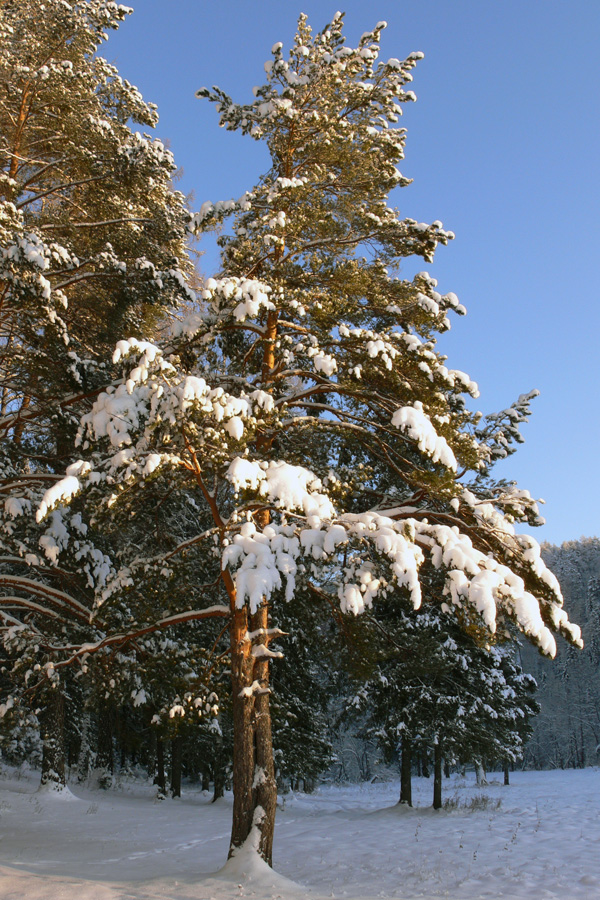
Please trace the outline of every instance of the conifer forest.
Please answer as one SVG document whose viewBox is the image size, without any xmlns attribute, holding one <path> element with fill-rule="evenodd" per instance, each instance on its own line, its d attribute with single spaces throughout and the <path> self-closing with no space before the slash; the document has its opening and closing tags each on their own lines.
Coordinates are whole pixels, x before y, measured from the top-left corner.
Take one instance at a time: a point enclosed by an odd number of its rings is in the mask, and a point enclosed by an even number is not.
<svg viewBox="0 0 600 900">
<path fill-rule="evenodd" d="M 189 790 L 206 800 L 196 816 L 213 816 L 228 833 L 223 856 L 214 858 L 213 870 L 229 859 L 234 884 L 273 865 L 275 824 L 291 797 L 318 803 L 319 792 L 391 786 L 413 834 L 418 805 L 447 814 L 457 778 L 508 786 L 542 771 L 597 768 L 600 754 L 600 539 L 592 537 L 555 546 L 538 542 L 528 531 L 542 521 L 535 497 L 506 477 L 537 391 L 520 394 L 506 410 L 477 413 L 478 385 L 437 347 L 440 334 L 459 328 L 466 309 L 428 273 L 437 249 L 455 238 L 442 224 L 404 217 L 404 109 L 417 99 L 411 87 L 423 53 L 388 59 L 379 52 L 385 21 L 350 43 L 341 12 L 325 25 L 299 16 L 296 34 L 273 46 L 260 83 L 244 104 L 218 87 L 199 88 L 196 101 L 213 105 L 214 124 L 262 145 L 269 158 L 263 174 L 250 170 L 242 196 L 196 203 L 177 190 L 175 157 L 157 136 L 158 111 L 110 62 L 110 36 L 132 11 L 110 0 L 0 0 L 0 777 L 5 781 L 28 777 L 33 797 L 92 796 L 90 809 L 134 784 L 176 817 Z M 216 241 L 220 262 L 205 272 L 202 239 Z M 32 882 L 19 889 L 8 879 L 0 897 L 38 896 Z M 421 272 L 405 278 L 403 262 L 418 259 Z M 296 896 L 276 882 L 273 896 Z M 258 880 L 254 896 L 272 896 Z M 213 884 L 211 897 L 230 897 Z"/>
</svg>

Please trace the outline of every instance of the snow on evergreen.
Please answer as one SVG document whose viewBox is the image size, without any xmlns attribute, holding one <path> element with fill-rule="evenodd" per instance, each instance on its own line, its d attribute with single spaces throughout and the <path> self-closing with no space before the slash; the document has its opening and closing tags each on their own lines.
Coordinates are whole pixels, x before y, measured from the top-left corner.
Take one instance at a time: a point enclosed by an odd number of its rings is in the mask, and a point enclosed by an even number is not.
<svg viewBox="0 0 600 900">
<path fill-rule="evenodd" d="M 514 452 L 535 391 L 494 416 L 470 412 L 465 398 L 478 396 L 478 385 L 437 351 L 436 340 L 465 309 L 425 271 L 406 281 L 398 275 L 402 260 L 415 255 L 429 263 L 455 236 L 441 225 L 402 217 L 389 203 L 390 192 L 411 183 L 398 169 L 404 155 L 405 129 L 397 127 L 421 53 L 379 61 L 382 22 L 347 47 L 341 12 L 318 34 L 302 15 L 288 55 L 278 41 L 250 104 L 238 104 L 219 88 L 197 92 L 216 106 L 221 125 L 268 144 L 272 165 L 239 200 L 207 201 L 194 216 L 170 185 L 174 160 L 161 143 L 128 128 L 127 120 L 154 126 L 156 111 L 94 51 L 129 11 L 103 0 L 74 5 L 48 0 L 54 23 L 74 58 L 35 69 L 40 85 L 39 115 L 64 101 L 64 126 L 75 160 L 71 186 L 108 178 L 103 190 L 76 197 L 85 221 L 72 223 L 59 203 L 37 203 L 64 188 L 47 180 L 56 163 L 53 123 L 46 123 L 49 162 L 20 164 L 21 136 L 11 130 L 6 201 L 0 206 L 0 273 L 11 299 L 7 329 L 0 337 L 15 353 L 0 371 L 5 400 L 1 422 L 10 452 L 2 465 L 0 612 L 11 671 L 4 729 L 19 741 L 38 725 L 42 738 L 43 783 L 65 784 L 65 736 L 77 709 L 82 772 L 92 764 L 88 731 L 96 728 L 98 783 L 112 784 L 117 709 L 154 737 L 158 791 L 165 795 L 165 745 L 170 746 L 172 795 L 181 794 L 182 748 L 191 732 L 204 752 L 203 776 L 221 797 L 232 757 L 233 798 L 230 871 L 271 862 L 278 778 L 311 779 L 316 772 L 271 731 L 270 694 L 284 734 L 307 706 L 315 721 L 307 739 L 324 768 L 333 751 L 321 725 L 327 712 L 325 679 L 308 662 L 331 645 L 328 628 L 363 642 L 387 603 L 397 609 L 396 626 L 435 635 L 420 703 L 405 702 L 425 717 L 421 730 L 440 764 L 442 738 L 451 752 L 467 754 L 466 739 L 427 721 L 429 690 L 451 709 L 447 689 L 435 691 L 435 660 L 461 684 L 462 699 L 452 712 L 474 750 L 516 758 L 523 747 L 517 720 L 532 711 L 517 701 L 520 674 L 498 648 L 521 632 L 545 655 L 554 657 L 556 632 L 580 648 L 581 630 L 568 620 L 558 580 L 547 567 L 537 542 L 517 528 L 541 522 L 537 504 L 527 491 L 493 478 L 493 464 Z M 221 270 L 194 292 L 185 241 L 220 226 Z M 386 678 L 383 662 L 364 647 L 359 664 L 365 684 Z M 2 19 L 7 48 L 0 59 L 11 78 L 22 78 L 11 29 Z M 278 696 L 276 671 L 288 637 L 303 677 L 298 681 L 283 667 Z M 33 57 L 44 55 L 25 27 L 26 16 L 6 7 Z M 467 700 L 478 677 L 486 684 L 476 704 Z M 102 157 L 115 163 L 96 176 L 93 160 Z M 72 105 L 74 70 L 84 83 Z M 174 311 L 168 329 L 159 319 Z"/>
</svg>

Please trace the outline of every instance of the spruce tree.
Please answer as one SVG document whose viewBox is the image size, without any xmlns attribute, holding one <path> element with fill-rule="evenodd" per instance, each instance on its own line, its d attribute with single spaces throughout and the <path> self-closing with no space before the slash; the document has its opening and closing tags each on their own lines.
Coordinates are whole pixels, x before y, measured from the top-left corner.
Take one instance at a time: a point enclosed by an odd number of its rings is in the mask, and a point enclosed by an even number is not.
<svg viewBox="0 0 600 900">
<path fill-rule="evenodd" d="M 398 597 L 392 596 L 377 605 L 368 617 L 374 661 L 368 680 L 360 686 L 349 704 L 349 713 L 360 717 L 362 733 L 376 736 L 386 762 L 401 758 L 401 801 L 410 804 L 410 760 L 413 753 L 426 753 L 433 747 L 435 768 L 440 776 L 442 758 L 451 763 L 492 760 L 513 762 L 522 756 L 525 741 L 531 730 L 530 719 L 540 709 L 535 701 L 535 679 L 524 674 L 514 660 L 514 645 L 507 643 L 491 647 L 484 633 L 474 631 L 472 624 L 465 627 L 453 613 L 442 611 L 432 598 L 416 611 Z M 441 807 L 441 781 L 436 778 L 434 806 Z"/>
<path fill-rule="evenodd" d="M 508 453 L 530 401 L 523 396 L 511 411 L 484 422 L 467 410 L 465 394 L 476 394 L 476 385 L 435 351 L 435 334 L 448 328 L 451 312 L 464 313 L 454 293 L 441 294 L 427 272 L 406 281 L 397 274 L 401 260 L 415 254 L 430 263 L 437 247 L 453 238 L 442 226 L 403 219 L 388 203 L 389 192 L 408 183 L 396 168 L 403 155 L 405 132 L 396 127 L 403 103 L 415 100 L 409 85 L 420 54 L 378 62 L 381 22 L 353 48 L 345 46 L 340 14 L 314 37 L 303 16 L 288 58 L 277 43 L 253 103 L 239 106 L 218 88 L 198 92 L 217 104 L 222 125 L 267 142 L 273 165 L 252 190 L 238 201 L 204 204 L 194 222 L 199 232 L 232 215 L 233 227 L 221 237 L 222 271 L 206 282 L 201 312 L 174 324 L 171 338 L 160 345 L 133 339 L 119 341 L 113 360 L 121 379 L 101 394 L 82 420 L 79 437 L 82 457 L 40 505 L 39 518 L 84 488 L 96 514 L 133 503 L 138 485 L 150 480 L 194 493 L 199 525 L 193 547 L 206 552 L 197 595 L 179 617 L 228 619 L 234 742 L 233 778 L 234 800 L 231 854 L 247 841 L 270 864 L 276 799 L 269 700 L 269 662 L 280 654 L 269 646 L 282 630 L 271 625 L 270 604 L 316 602 L 356 615 L 397 591 L 418 607 L 423 598 L 491 633 L 505 631 L 511 621 L 547 654 L 554 653 L 553 631 L 560 631 L 577 644 L 580 635 L 563 611 L 559 585 L 541 561 L 535 540 L 516 534 L 513 522 L 537 520 L 537 509 L 529 494 L 510 485 L 491 485 L 484 477 L 495 458 Z M 123 568 L 102 589 L 118 597 L 131 574 Z M 441 576 L 441 597 L 430 597 L 426 589 L 432 568 Z M 190 539 L 170 552 L 184 554 Z M 138 567 L 138 579 L 151 569 Z"/>
</svg>

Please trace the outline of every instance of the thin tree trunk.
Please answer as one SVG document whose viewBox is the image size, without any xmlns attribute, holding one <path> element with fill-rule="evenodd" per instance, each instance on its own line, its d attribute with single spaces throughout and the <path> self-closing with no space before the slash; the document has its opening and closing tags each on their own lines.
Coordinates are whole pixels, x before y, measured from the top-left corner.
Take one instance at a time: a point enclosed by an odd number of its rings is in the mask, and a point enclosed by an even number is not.
<svg viewBox="0 0 600 900">
<path fill-rule="evenodd" d="M 212 772 L 213 776 L 213 794 L 212 803 L 224 796 L 225 784 L 225 762 L 223 744 L 223 736 L 218 732 L 215 737 Z"/>
<path fill-rule="evenodd" d="M 65 697 L 59 687 L 46 691 L 45 708 L 40 718 L 43 744 L 41 786 L 52 786 L 58 791 L 66 786 L 65 761 L 64 723 L 65 715 Z"/>
<path fill-rule="evenodd" d="M 114 710 L 108 702 L 101 702 L 98 709 L 97 730 L 97 747 L 96 768 L 98 772 L 98 783 L 101 788 L 107 788 L 112 785 L 114 770 L 113 741 L 113 726 Z"/>
<path fill-rule="evenodd" d="M 399 802 L 412 807 L 412 741 L 405 733 L 402 735 L 401 758 L 401 781 L 400 798 Z"/>
<path fill-rule="evenodd" d="M 434 746 L 434 779 L 433 802 L 433 809 L 441 809 L 442 805 L 442 748 L 441 743 L 438 738 L 438 742 Z"/>
<path fill-rule="evenodd" d="M 212 802 L 216 801 L 224 796 L 225 781 L 224 772 L 221 765 L 219 764 L 215 766 L 213 777 L 213 797 Z"/>
<path fill-rule="evenodd" d="M 160 793 L 164 795 L 166 791 L 165 761 L 164 758 L 164 743 L 157 733 L 156 742 L 156 773 L 154 782 L 158 787 Z"/>
<path fill-rule="evenodd" d="M 77 781 L 81 782 L 86 780 L 90 774 L 91 762 L 90 731 L 91 722 L 89 712 L 85 712 L 81 721 L 81 739 L 79 745 L 79 753 L 77 759 Z"/>
<path fill-rule="evenodd" d="M 504 785 L 507 786 L 510 784 L 509 769 L 509 762 L 508 760 L 504 760 L 503 768 L 504 776 Z"/>
<path fill-rule="evenodd" d="M 83 717 L 81 731 L 81 739 L 77 765 L 77 778 L 78 782 L 82 782 L 86 781 L 90 774 L 91 762 L 90 732 L 91 721 L 89 712 L 86 712 Z"/>
<path fill-rule="evenodd" d="M 127 720 L 122 707 L 116 711 L 115 733 L 117 744 L 119 748 L 119 767 L 122 772 L 126 768 L 128 761 L 128 752 L 130 749 L 131 737 L 127 725 Z"/>
<path fill-rule="evenodd" d="M 176 735 L 171 742 L 171 772 L 170 785 L 171 797 L 176 798 L 181 797 L 182 767 L 182 759 L 183 739 L 181 735 Z"/>
</svg>

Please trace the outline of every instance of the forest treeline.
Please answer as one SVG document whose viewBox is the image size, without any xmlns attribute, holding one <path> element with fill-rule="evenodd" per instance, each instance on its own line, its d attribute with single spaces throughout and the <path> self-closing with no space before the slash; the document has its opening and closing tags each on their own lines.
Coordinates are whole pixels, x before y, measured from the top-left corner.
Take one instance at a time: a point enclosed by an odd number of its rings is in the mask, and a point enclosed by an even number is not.
<svg viewBox="0 0 600 900">
<path fill-rule="evenodd" d="M 411 700 L 420 735 L 413 748 L 397 726 L 407 712 L 410 675 L 399 651 L 374 621 L 368 639 L 345 634 L 330 620 L 322 618 L 323 657 L 310 661 L 297 641 L 287 646 L 273 673 L 276 759 L 280 789 L 312 790 L 320 779 L 344 781 L 369 780 L 401 774 L 404 745 L 404 796 L 411 797 L 407 772 L 429 776 L 435 772 L 435 744 L 425 732 L 426 708 L 436 687 L 430 657 L 412 667 L 419 684 Z M 510 768 L 579 768 L 598 764 L 600 733 L 600 539 L 582 539 L 557 546 L 543 545 L 544 556 L 559 578 L 571 614 L 582 626 L 584 649 L 575 651 L 564 643 L 555 660 L 548 660 L 523 642 L 510 653 L 535 680 L 535 685 L 525 676 L 520 679 L 526 687 L 521 736 L 508 757 Z M 164 796 L 180 794 L 182 778 L 200 783 L 217 798 L 231 782 L 232 727 L 225 709 L 208 724 L 190 722 L 179 716 L 152 716 L 133 698 L 99 698 L 74 686 L 67 695 L 64 716 L 64 770 L 73 781 L 91 782 L 107 789 L 122 777 L 151 777 Z M 2 722 L 2 759 L 9 765 L 42 767 L 42 742 L 39 717 L 31 713 L 15 722 L 7 714 Z M 479 748 L 474 734 L 467 734 L 462 751 L 444 749 L 445 771 L 483 763 L 484 769 L 496 769 L 507 763 L 500 734 Z M 439 623 L 430 622 L 432 647 L 439 643 Z M 454 682 L 445 703 L 460 703 Z M 442 721 L 455 722 L 453 711 L 442 711 Z M 337 669 L 340 655 L 346 655 L 347 663 L 341 673 Z M 282 629 L 291 627 L 284 619 Z"/>
<path fill-rule="evenodd" d="M 576 768 L 600 764 L 600 540 L 595 537 L 566 542 L 559 546 L 543 545 L 543 555 L 548 565 L 559 579 L 566 604 L 573 619 L 581 625 L 584 644 L 583 651 L 574 652 L 568 645 L 562 645 L 556 659 L 550 664 L 525 644 L 521 650 L 521 664 L 537 681 L 537 699 L 541 707 L 539 715 L 533 720 L 533 730 L 524 753 L 524 765 L 533 768 Z"/>
</svg>

